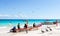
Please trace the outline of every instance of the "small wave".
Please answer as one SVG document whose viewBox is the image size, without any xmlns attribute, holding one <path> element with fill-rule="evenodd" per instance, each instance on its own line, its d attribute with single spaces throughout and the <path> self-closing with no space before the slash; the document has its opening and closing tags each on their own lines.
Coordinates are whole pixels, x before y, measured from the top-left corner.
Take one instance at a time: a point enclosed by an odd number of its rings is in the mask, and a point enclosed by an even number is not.
<svg viewBox="0 0 60 36">
<path fill-rule="evenodd" d="M 2 26 L 1 28 L 0 26 L 0 29 L 7 28 L 6 26 Z"/>
</svg>

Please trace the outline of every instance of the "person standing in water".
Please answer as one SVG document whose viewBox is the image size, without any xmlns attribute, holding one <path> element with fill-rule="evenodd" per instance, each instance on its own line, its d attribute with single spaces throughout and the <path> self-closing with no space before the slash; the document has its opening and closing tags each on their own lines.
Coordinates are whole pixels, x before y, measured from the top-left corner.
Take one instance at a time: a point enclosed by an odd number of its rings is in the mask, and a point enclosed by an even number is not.
<svg viewBox="0 0 60 36">
<path fill-rule="evenodd" d="M 20 23 L 18 23 L 17 28 L 20 29 Z"/>
<path fill-rule="evenodd" d="M 17 26 L 18 30 L 19 32 L 20 30 L 20 24 L 19 22 Z"/>
<path fill-rule="evenodd" d="M 26 24 L 25 23 L 24 28 L 26 31 L 26 33 L 28 33 L 28 29 L 27 31 L 28 25 Z"/>
<path fill-rule="evenodd" d="M 36 27 L 35 23 L 34 22 L 33 27 Z"/>
</svg>

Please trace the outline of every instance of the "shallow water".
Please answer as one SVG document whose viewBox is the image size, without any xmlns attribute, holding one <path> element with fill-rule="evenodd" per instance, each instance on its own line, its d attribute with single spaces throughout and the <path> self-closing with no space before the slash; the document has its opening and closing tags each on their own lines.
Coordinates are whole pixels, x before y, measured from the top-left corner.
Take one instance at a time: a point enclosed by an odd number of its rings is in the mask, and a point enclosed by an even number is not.
<svg viewBox="0 0 60 36">
<path fill-rule="evenodd" d="M 21 24 L 19 25 L 23 25 L 27 22 L 25 21 L 28 20 L 28 24 L 30 25 L 34 23 L 39 24 L 43 22 L 46 22 L 48 20 L 45 19 L 0 19 L 0 26 L 5 26 L 12 25 L 16 26 L 19 22 Z M 57 19 L 49 19 L 48 21 L 51 22 L 53 22 Z"/>
</svg>

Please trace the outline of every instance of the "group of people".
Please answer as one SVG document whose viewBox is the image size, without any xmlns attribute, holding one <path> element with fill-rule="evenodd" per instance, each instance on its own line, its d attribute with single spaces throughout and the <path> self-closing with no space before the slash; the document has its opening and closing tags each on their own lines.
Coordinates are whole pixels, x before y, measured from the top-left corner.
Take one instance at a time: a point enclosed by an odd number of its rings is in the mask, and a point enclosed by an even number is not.
<svg viewBox="0 0 60 36">
<path fill-rule="evenodd" d="M 25 30 L 27 34 L 28 32 L 28 24 L 25 24 L 23 29 L 21 28 L 20 27 L 20 23 L 18 23 L 17 28 L 17 30 L 15 25 L 10 31 L 11 32 L 15 32 Z M 36 27 L 36 24 L 34 22 L 33 27 Z"/>
<path fill-rule="evenodd" d="M 18 31 L 20 32 L 20 31 L 24 31 L 25 29 L 26 33 L 28 33 L 28 29 L 29 27 L 28 27 L 28 24 L 25 24 L 23 29 L 22 28 L 20 28 L 20 23 L 18 23 L 18 25 L 17 25 L 17 29 L 16 29 L 16 26 L 15 26 L 11 29 L 10 32 L 14 32 L 14 33 Z M 32 28 L 35 28 L 41 26 L 41 25 L 36 26 L 36 24 L 35 23 L 33 23 L 33 27 Z M 49 30 L 52 31 L 52 29 L 50 27 L 47 26 L 48 29 L 45 29 L 48 32 Z M 41 30 L 42 33 L 46 32 L 44 30 Z M 50 29 L 48 30 L 48 29 Z M 31 29 L 31 28 L 30 29 Z"/>
</svg>

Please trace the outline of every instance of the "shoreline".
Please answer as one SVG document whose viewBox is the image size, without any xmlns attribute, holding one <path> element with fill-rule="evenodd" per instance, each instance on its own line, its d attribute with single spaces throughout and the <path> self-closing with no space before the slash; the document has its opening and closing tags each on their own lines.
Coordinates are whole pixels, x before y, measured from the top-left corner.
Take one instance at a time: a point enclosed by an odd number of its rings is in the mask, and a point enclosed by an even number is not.
<svg viewBox="0 0 60 36">
<path fill-rule="evenodd" d="M 54 25 L 42 25 L 42 26 L 38 28 L 38 30 L 27 31 L 29 32 L 26 34 L 26 31 L 15 33 L 9 33 L 10 29 L 14 26 L 7 26 L 9 27 L 3 26 L 5 27 L 0 27 L 0 35 L 2 36 L 20 36 L 18 35 L 23 36 L 38 36 L 36 35 L 43 36 L 57 36 L 58 35 L 59 36 L 60 34 L 59 35 L 60 31 L 60 24 L 59 22 L 57 27 L 54 23 Z M 42 34 L 41 29 L 44 30 L 45 30 L 47 26 L 51 27 L 52 29 L 52 31 L 48 31 L 47 33 L 46 30 L 44 34 L 43 32 Z M 7 35 L 7 34 L 8 34 L 9 35 Z"/>
<path fill-rule="evenodd" d="M 28 31 L 28 33 L 26 34 L 25 30 L 24 32 L 18 32 L 18 33 L 8 33 L 11 27 L 10 28 L 8 27 L 5 29 L 4 28 L 1 30 L 0 31 L 4 33 L 0 33 L 1 36 L 19 36 L 20 35 L 20 36 L 37 36 L 38 34 L 39 36 L 46 36 L 48 33 L 49 35 L 53 33 L 54 34 L 53 32 L 55 32 L 55 33 L 57 32 L 57 35 L 58 33 L 57 30 L 55 29 L 56 27 L 55 25 L 50 25 L 51 28 L 54 29 L 53 31 L 49 31 L 47 32 L 45 31 L 45 33 L 41 33 L 41 29 L 43 29 L 46 28 L 47 26 L 49 26 L 49 25 L 43 25 L 42 27 L 39 27 L 39 29 L 38 30 Z M 55 27 L 54 27 L 55 26 Z M 5 31 L 5 32 L 4 32 Z M 56 31 L 56 32 L 55 31 Z M 60 32 L 59 32 L 60 33 Z M 4 34 L 4 35 L 3 34 Z M 8 34 L 8 35 L 7 35 Z"/>
</svg>

